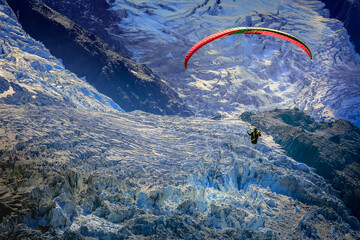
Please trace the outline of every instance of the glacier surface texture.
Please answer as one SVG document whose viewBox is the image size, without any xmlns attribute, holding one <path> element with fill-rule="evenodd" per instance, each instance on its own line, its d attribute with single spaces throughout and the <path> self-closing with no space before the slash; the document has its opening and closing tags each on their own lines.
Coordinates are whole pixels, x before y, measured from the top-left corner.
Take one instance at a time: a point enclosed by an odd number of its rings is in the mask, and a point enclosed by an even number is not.
<svg viewBox="0 0 360 240">
<path fill-rule="evenodd" d="M 42 13 L 53 26 L 61 23 L 97 41 L 104 49 L 106 73 L 111 74 L 109 59 L 115 56 L 126 76 L 138 84 L 159 84 L 151 90 L 151 101 L 132 88 L 131 100 L 117 101 L 105 95 L 85 76 L 70 71 L 61 57 L 51 51 L 47 44 L 35 39 L 21 24 L 23 10 L 14 11 L 9 7 L 17 0 L 0 0 L 0 239 L 283 239 L 360 239 L 359 209 L 357 204 L 360 174 L 360 106 L 360 72 L 359 57 L 342 22 L 332 18 L 322 2 L 313 0 L 241 0 L 164 1 L 146 0 L 70 1 L 26 0 L 35 10 L 41 8 Z M 202 48 L 191 59 L 186 71 L 183 66 L 184 55 L 196 42 L 217 31 L 237 26 L 254 26 L 278 29 L 299 37 L 308 45 L 314 56 L 311 61 L 300 49 L 285 41 L 264 36 L 234 36 L 218 40 Z M 263 133 L 257 145 L 251 144 L 247 131 L 258 126 Z M 168 97 L 165 105 L 157 98 L 156 91 Z M 129 105 L 140 99 L 141 110 Z M 148 109 L 159 110 L 159 114 L 143 111 L 149 105 Z"/>
</svg>

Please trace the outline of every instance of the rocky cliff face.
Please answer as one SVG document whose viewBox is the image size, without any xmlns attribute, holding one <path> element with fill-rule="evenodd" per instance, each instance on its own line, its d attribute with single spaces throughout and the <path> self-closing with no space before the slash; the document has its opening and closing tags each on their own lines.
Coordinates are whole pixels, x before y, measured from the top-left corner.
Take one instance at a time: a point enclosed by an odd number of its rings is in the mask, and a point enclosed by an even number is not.
<svg viewBox="0 0 360 240">
<path fill-rule="evenodd" d="M 141 64 L 136 63 L 114 52 L 98 38 L 60 14 L 48 7 L 40 0 L 29 0 L 23 1 L 13 0 L 9 0 L 8 3 L 17 14 L 18 18 L 24 29 L 34 38 L 44 43 L 54 56 L 61 59 L 66 68 L 75 73 L 80 77 L 86 77 L 86 80 L 94 86 L 101 92 L 110 97 L 127 111 L 138 109 L 158 114 L 172 114 L 189 115 L 191 113 L 183 103 L 175 92 L 168 86 L 148 68 Z"/>
<path fill-rule="evenodd" d="M 114 29 L 114 31 L 121 32 L 121 28 L 117 24 L 121 22 L 121 19 L 127 15 L 126 11 L 121 15 L 117 14 L 110 10 L 112 1 L 100 0 L 75 0 L 71 1 L 63 0 L 43 0 L 44 3 L 56 11 L 57 11 L 70 19 L 90 32 L 99 37 L 104 41 L 116 49 L 116 52 L 123 54 L 127 56 L 132 54 L 124 47 L 124 44 L 121 38 L 114 34 L 109 33 L 108 29 Z"/>
<path fill-rule="evenodd" d="M 287 154 L 296 160 L 304 163 L 316 169 L 318 174 L 327 179 L 338 192 L 340 196 L 347 205 L 352 210 L 354 215 L 360 218 L 360 206 L 357 204 L 360 200 L 360 194 L 358 190 L 360 186 L 360 130 L 355 126 L 347 121 L 341 120 L 333 122 L 317 122 L 313 119 L 300 111 L 294 110 L 275 110 L 256 115 L 248 112 L 241 115 L 241 119 L 249 122 L 255 126 L 259 125 L 262 130 L 273 137 L 275 142 L 279 144 L 286 150 Z"/>
<path fill-rule="evenodd" d="M 17 20 L 15 14 L 8 6 L 5 1 L 1 1 L 0 10 L 2 14 L 0 18 L 0 104 L 16 105 L 49 106 L 54 105 L 59 106 L 91 109 L 101 111 L 122 111 L 122 109 L 111 99 L 96 91 L 96 89 L 84 80 L 79 78 L 74 74 L 65 69 L 63 65 L 60 61 L 50 54 L 49 50 L 44 47 L 44 45 L 36 41 L 26 34 Z"/>
<path fill-rule="evenodd" d="M 360 35 L 359 31 L 360 19 L 359 17 L 360 13 L 360 0 L 320 0 L 325 3 L 326 7 L 330 10 L 330 16 L 339 20 L 342 21 L 350 36 L 350 38 L 354 45 L 357 52 L 360 53 Z"/>
</svg>

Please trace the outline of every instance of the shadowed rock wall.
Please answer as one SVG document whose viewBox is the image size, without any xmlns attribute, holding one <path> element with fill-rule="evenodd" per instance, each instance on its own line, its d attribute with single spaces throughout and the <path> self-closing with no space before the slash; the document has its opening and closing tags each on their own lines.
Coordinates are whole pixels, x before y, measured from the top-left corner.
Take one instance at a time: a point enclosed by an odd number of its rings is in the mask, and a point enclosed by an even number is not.
<svg viewBox="0 0 360 240">
<path fill-rule="evenodd" d="M 352 1 L 348 0 L 321 0 L 330 11 L 330 16 L 339 20 L 342 21 L 350 36 L 350 39 L 353 43 L 357 52 L 360 53 L 360 34 L 359 30 L 360 20 L 360 0 L 354 0 Z"/>
<path fill-rule="evenodd" d="M 255 126 L 260 126 L 260 129 L 273 137 L 276 143 L 280 144 L 286 151 L 289 156 L 316 169 L 318 174 L 327 179 L 338 192 L 339 196 L 352 211 L 353 215 L 360 219 L 360 208 L 358 204 L 360 200 L 360 130 L 355 126 L 349 122 L 344 120 L 338 120 L 334 122 L 317 122 L 303 112 L 295 110 L 275 110 L 257 114 L 246 112 L 241 115 L 242 120 L 249 122 Z"/>
<path fill-rule="evenodd" d="M 102 93 L 110 97 L 126 111 L 141 110 L 157 114 L 179 114 L 185 116 L 191 115 L 191 113 L 178 96 L 170 87 L 165 84 L 148 68 L 144 64 L 139 64 L 112 51 L 109 46 L 102 42 L 99 38 L 85 30 L 62 15 L 48 7 L 40 0 L 7 0 L 10 6 L 16 14 L 25 31 L 37 40 L 42 42 L 51 52 L 56 57 L 62 59 L 64 66 L 71 71 L 75 73 L 80 77 L 86 77 L 86 80 L 94 86 Z"/>
</svg>

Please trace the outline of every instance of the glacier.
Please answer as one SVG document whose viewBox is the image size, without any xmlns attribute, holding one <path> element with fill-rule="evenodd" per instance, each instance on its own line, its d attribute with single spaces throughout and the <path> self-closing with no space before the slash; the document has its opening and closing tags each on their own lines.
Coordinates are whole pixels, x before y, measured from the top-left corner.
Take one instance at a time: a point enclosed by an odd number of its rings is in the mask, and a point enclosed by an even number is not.
<svg viewBox="0 0 360 240">
<path fill-rule="evenodd" d="M 51 240 L 62 234 L 74 234 L 102 239 L 129 239 L 134 238 L 155 239 L 213 239 L 282 239 L 339 239 L 343 238 L 356 239 L 360 236 L 359 223 L 336 196 L 334 189 L 311 168 L 286 156 L 283 149 L 266 133 L 256 146 L 251 144 L 246 133 L 246 124 L 239 119 L 213 120 L 196 117 L 181 118 L 174 116 L 160 116 L 138 111 L 130 113 L 89 111 L 85 109 L 56 107 L 14 107 L 4 106 L 0 110 L 2 137 L 1 144 L 2 148 L 1 177 L 3 184 L 13 182 L 12 188 L 2 188 L 0 194 L 2 201 L 18 211 L 25 210 L 9 200 L 21 197 L 22 206 L 34 206 L 24 213 L 26 226 L 18 224 L 15 228 L 23 227 L 22 233 L 32 237 L 40 226 L 48 226 L 47 235 L 53 231 Z M 0 236 L 16 236 L 16 231 L 6 233 L 6 227 L 16 222 L 15 216 L 7 216 L 0 227 Z"/>
<path fill-rule="evenodd" d="M 245 110 L 258 111 L 278 107 L 304 106 L 304 110 L 317 119 L 347 118 L 355 123 L 358 116 L 356 109 L 358 78 L 358 58 L 340 22 L 318 16 L 325 29 L 331 21 L 336 28 L 329 33 L 345 37 L 343 41 L 332 39 L 329 43 L 345 47 L 339 50 L 322 44 L 316 51 L 328 51 L 329 56 L 336 51 L 344 51 L 346 56 L 320 61 L 318 56 L 312 64 L 302 56 L 302 52 L 290 47 L 286 43 L 251 37 L 231 39 L 247 53 L 242 60 L 234 56 L 224 57 L 214 47 L 208 50 L 212 58 L 205 58 L 198 54 L 191 63 L 193 67 L 187 72 L 176 64 L 177 59 L 182 63 L 182 54 L 200 37 L 201 27 L 195 31 L 188 28 L 188 34 L 183 33 L 187 27 L 185 23 L 177 25 L 180 34 L 160 26 L 179 21 L 209 21 L 201 26 L 216 30 L 211 25 L 214 18 L 224 25 L 227 21 L 222 11 L 228 11 L 229 20 L 236 11 L 234 7 L 238 1 L 198 1 L 200 6 L 194 7 L 195 1 L 142 1 L 142 5 L 135 1 L 107 1 L 113 5 L 112 11 L 124 13 L 124 28 L 134 26 L 134 32 L 142 14 L 147 14 L 146 34 L 159 29 L 149 40 L 140 39 L 138 34 L 128 32 L 122 37 L 134 59 L 147 64 L 173 86 L 198 114 L 190 117 L 162 116 L 141 111 L 123 112 L 121 107 L 63 66 L 45 47 L 24 32 L 5 0 L 0 0 L 0 200 L 0 239 L 270 239 L 360 239 L 360 223 L 340 198 L 336 189 L 309 164 L 295 161 L 277 141 L 278 135 L 265 131 L 257 145 L 251 144 L 246 132 L 255 126 L 237 117 Z M 302 12 L 301 17 L 309 17 L 306 13 L 327 12 L 318 1 L 294 1 Z M 339 77 L 341 70 L 345 77 L 337 80 L 344 82 L 332 90 L 335 107 L 325 106 L 330 95 L 320 92 L 336 79 L 328 78 L 332 73 Z M 298 9 L 284 1 L 279 1 L 278 10 L 289 13 L 283 28 L 294 27 L 292 18 L 296 19 Z M 165 65 L 157 64 L 151 46 L 157 48 L 159 59 L 170 64 L 175 75 L 166 78 Z M 322 129 L 321 141 L 344 141 L 337 134 Z M 269 4 L 254 0 L 242 9 L 245 15 L 253 8 Z M 291 90 L 303 86 L 302 93 L 291 95 L 299 102 L 289 106 L 284 101 L 290 101 Z M 259 75 L 255 67 L 261 68 L 267 64 L 278 64 L 282 69 L 264 70 Z M 245 18 L 248 24 L 255 24 L 258 13 Z M 248 90 L 235 101 L 234 96 L 246 86 Z M 218 120 L 208 118 L 215 113 L 227 116 Z M 268 14 L 261 16 L 271 18 L 274 7 L 269 5 Z M 225 44 L 219 42 L 228 54 L 234 51 Z M 336 100 L 339 89 L 348 94 Z M 301 67 L 312 70 L 311 74 L 302 74 Z M 293 126 L 292 131 L 307 132 L 298 126 Z M 306 31 L 305 19 L 298 31 Z M 259 116 L 264 125 L 269 124 L 267 118 Z M 267 58 L 265 62 L 261 49 L 265 47 Z M 312 82 L 323 73 L 322 82 Z M 165 40 L 158 42 L 157 38 L 160 33 Z M 348 106 L 341 112 L 338 104 Z M 173 44 L 174 48 L 164 46 L 166 42 Z M 356 139 L 346 139 L 356 146 Z M 274 76 L 281 76 L 280 80 L 270 80 Z M 265 88 L 264 93 L 258 90 L 259 85 Z M 356 176 L 345 176 L 356 182 Z M 308 38 L 312 41 L 311 48 L 316 45 L 313 38 Z M 165 21 L 167 15 L 172 19 L 169 23 Z M 272 99 L 278 100 L 278 105 L 273 105 Z M 354 159 L 355 171 L 358 160 Z"/>
<path fill-rule="evenodd" d="M 230 1 L 203 0 L 195 1 L 160 1 L 148 0 L 144 1 L 116 0 L 107 2 L 112 5 L 109 11 L 117 14 L 121 20 L 110 25 L 107 29 L 114 39 L 120 39 L 135 60 L 146 64 L 174 88 L 198 116 L 212 116 L 218 114 L 233 116 L 248 110 L 258 112 L 276 108 L 299 108 L 318 120 L 347 119 L 359 127 L 360 79 L 360 58 L 351 42 L 342 22 L 331 18 L 329 11 L 322 2 L 315 0 L 308 1 L 296 0 L 285 1 L 281 0 L 267 1 L 254 0 Z M 248 26 L 267 27 L 287 32 L 303 40 L 313 52 L 313 59 L 309 60 L 303 52 L 285 41 L 269 37 L 249 36 L 235 36 L 215 41 L 199 50 L 190 60 L 188 70 L 183 69 L 183 62 L 187 51 L 198 41 L 211 34 L 227 28 Z"/>
</svg>

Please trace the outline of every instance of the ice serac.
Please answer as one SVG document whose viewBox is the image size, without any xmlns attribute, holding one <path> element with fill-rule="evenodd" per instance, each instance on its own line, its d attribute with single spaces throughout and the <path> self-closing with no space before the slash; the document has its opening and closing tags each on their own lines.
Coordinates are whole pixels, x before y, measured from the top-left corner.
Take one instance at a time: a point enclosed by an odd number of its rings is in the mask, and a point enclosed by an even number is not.
<svg viewBox="0 0 360 240">
<path fill-rule="evenodd" d="M 265 131 L 257 145 L 252 145 L 246 132 L 251 125 L 237 118 L 162 116 L 141 111 L 125 112 L 112 110 L 116 104 L 70 72 L 40 43 L 36 41 L 23 31 L 14 14 L 4 0 L 0 0 L 0 200 L 0 239 L 102 239 L 257 239 L 261 240 L 288 239 L 360 239 L 360 224 L 340 198 L 337 191 L 309 165 L 296 161 L 286 153 L 286 149 L 275 142 L 276 134 L 272 136 Z M 358 146 L 350 137 L 325 135 L 335 144 L 347 146 L 343 151 L 351 151 L 350 145 Z M 354 171 L 345 170 L 343 178 L 354 179 Z M 312 120 L 303 114 L 299 121 L 295 121 L 296 125 Z M 281 119 L 289 124 L 292 118 L 285 114 Z M 171 12 L 173 8 L 160 4 L 161 8 Z M 340 179 L 339 184 L 347 183 Z"/>
<path fill-rule="evenodd" d="M 19 20 L 23 27 L 31 36 L 40 41 L 57 57 L 62 59 L 64 66 L 81 77 L 85 77 L 88 82 L 95 86 L 98 91 L 110 97 L 127 111 L 136 110 L 142 110 L 158 114 L 171 114 L 190 115 L 191 113 L 175 92 L 149 69 L 145 65 L 135 62 L 116 53 L 107 45 L 94 35 L 85 30 L 67 18 L 47 6 L 40 0 L 9 0 L 8 3 L 17 14 Z"/>
<path fill-rule="evenodd" d="M 5 210 L 1 212 L 0 239 L 14 239 L 28 235 L 34 238 L 39 235 L 49 240 L 67 236 L 90 237 L 101 239 L 243 239 L 244 235 L 249 239 L 356 239 L 360 238 L 359 223 L 350 213 L 331 186 L 310 167 L 291 158 L 273 141 L 271 136 L 264 133 L 257 145 L 251 144 L 246 133 L 246 124 L 238 119 L 213 120 L 195 117 L 161 116 L 137 111 L 129 113 L 111 112 L 105 113 L 80 109 L 57 107 L 34 107 L 26 106 L 0 106 L 1 131 L 7 131 L 0 139 L 1 153 L 0 170 L 0 198 Z"/>
<path fill-rule="evenodd" d="M 360 34 L 359 30 L 360 20 L 360 0 L 321 0 L 330 11 L 330 16 L 339 20 L 342 21 L 350 36 L 351 41 L 354 43 L 357 52 L 360 53 Z"/>
<path fill-rule="evenodd" d="M 248 112 L 242 114 L 241 119 L 259 127 L 265 132 L 273 137 L 275 142 L 282 146 L 286 151 L 288 156 L 292 157 L 299 162 L 302 162 L 316 169 L 318 174 L 327 179 L 338 192 L 341 198 L 352 211 L 355 216 L 360 220 L 360 209 L 358 203 L 360 200 L 360 194 L 358 190 L 360 186 L 360 131 L 357 127 L 345 120 L 339 120 L 332 122 L 317 122 L 313 119 L 297 109 L 298 110 L 277 110 L 265 112 L 261 114 L 255 114 Z"/>
</svg>

